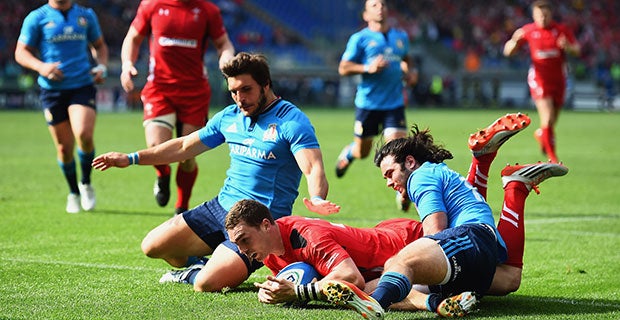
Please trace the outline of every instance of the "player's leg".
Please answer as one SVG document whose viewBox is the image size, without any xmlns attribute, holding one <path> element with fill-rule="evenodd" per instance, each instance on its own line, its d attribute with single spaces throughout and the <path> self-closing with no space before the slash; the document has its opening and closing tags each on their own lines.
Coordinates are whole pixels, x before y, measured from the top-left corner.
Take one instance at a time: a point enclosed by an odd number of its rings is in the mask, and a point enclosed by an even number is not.
<svg viewBox="0 0 620 320">
<path fill-rule="evenodd" d="M 527 115 L 521 113 L 505 114 L 496 120 L 487 127 L 483 129 L 471 134 L 468 140 L 468 145 L 473 155 L 472 160 L 467 177 L 468 182 L 477 188 L 478 192 L 486 199 L 487 189 L 487 182 L 491 164 L 495 157 L 499 148 L 511 137 L 527 127 L 531 121 Z"/>
<path fill-rule="evenodd" d="M 96 202 L 95 192 L 91 182 L 92 162 L 95 155 L 95 149 L 94 136 L 96 117 L 96 109 L 92 102 L 95 101 L 96 89 L 92 86 L 88 86 L 78 89 L 72 90 L 71 100 L 71 104 L 68 109 L 68 112 L 74 137 L 77 145 L 77 152 L 82 176 L 79 185 L 81 205 L 82 209 L 89 211 L 94 209 Z"/>
<path fill-rule="evenodd" d="M 175 116 L 173 113 L 165 116 L 162 116 L 147 120 L 144 123 L 145 136 L 148 147 L 153 147 L 173 138 L 173 129 Z M 159 206 L 163 207 L 166 206 L 170 198 L 170 184 L 171 168 L 169 164 L 154 165 L 157 175 L 157 179 L 154 185 L 153 190 L 154 195 Z"/>
<path fill-rule="evenodd" d="M 191 262 L 190 257 L 201 257 L 212 253 L 213 249 L 190 228 L 183 215 L 176 215 L 149 232 L 142 242 L 141 247 L 143 252 L 150 258 L 159 258 L 168 262 L 171 266 L 179 268 L 188 266 Z"/>
<path fill-rule="evenodd" d="M 540 128 L 535 133 L 536 140 L 541 144 L 541 148 L 544 152 L 551 162 L 557 163 L 558 159 L 555 150 L 555 134 L 554 129 L 556 117 L 556 111 L 554 106 L 552 97 L 542 97 L 534 101 L 539 115 L 540 123 Z"/>
<path fill-rule="evenodd" d="M 177 200 L 175 206 L 175 214 L 179 214 L 185 211 L 189 208 L 189 201 L 192 193 L 193 187 L 196 181 L 198 173 L 198 166 L 194 157 L 180 162 L 176 173 L 177 195 Z M 178 122 L 177 125 L 177 130 L 181 132 L 176 136 L 185 136 L 201 128 L 201 126 L 197 126 L 185 123 Z"/>
<path fill-rule="evenodd" d="M 532 189 L 538 193 L 537 185 L 551 177 L 562 176 L 569 172 L 567 168 L 559 164 L 549 163 L 537 163 L 533 164 L 508 166 L 502 170 L 502 180 L 504 188 L 504 201 L 497 229 L 506 244 L 508 257 L 504 264 L 498 266 L 491 286 L 486 294 L 493 295 L 504 295 L 518 290 L 521 280 L 523 261 L 525 238 L 524 208 L 526 199 Z"/>
<path fill-rule="evenodd" d="M 80 210 L 80 200 L 76 167 L 73 151 L 75 146 L 75 139 L 72 132 L 68 111 L 68 100 L 64 91 L 53 91 L 41 89 L 40 97 L 49 132 L 55 146 L 57 162 L 62 171 L 69 188 L 69 193 L 67 197 L 66 211 L 69 213 L 78 213 Z"/>
<path fill-rule="evenodd" d="M 175 105 L 177 118 L 176 129 L 176 137 L 188 135 L 196 131 L 205 126 L 208 118 L 209 106 L 211 91 L 207 82 L 202 86 L 200 86 L 191 92 L 184 91 L 170 97 L 171 101 Z M 190 207 L 189 202 L 192 192 L 193 187 L 196 181 L 198 173 L 198 167 L 195 158 L 191 158 L 180 162 L 179 163 L 176 175 L 177 193 L 177 200 L 175 206 L 175 213 L 178 214 L 184 212 Z"/>
<path fill-rule="evenodd" d="M 354 137 L 353 141 L 345 146 L 340 153 L 337 159 L 336 168 L 335 172 L 337 177 L 342 177 L 355 159 L 361 159 L 367 157 L 371 150 L 373 139 L 379 132 L 379 120 L 376 115 L 373 111 L 357 108 L 355 110 Z"/>
<path fill-rule="evenodd" d="M 226 240 L 216 248 L 206 264 L 197 275 L 194 284 L 194 291 L 209 292 L 219 291 L 226 287 L 234 288 L 238 286 L 246 280 L 250 274 L 262 266 L 262 263 L 255 261 L 251 261 L 243 254 L 239 250 L 237 246 Z"/>
</svg>

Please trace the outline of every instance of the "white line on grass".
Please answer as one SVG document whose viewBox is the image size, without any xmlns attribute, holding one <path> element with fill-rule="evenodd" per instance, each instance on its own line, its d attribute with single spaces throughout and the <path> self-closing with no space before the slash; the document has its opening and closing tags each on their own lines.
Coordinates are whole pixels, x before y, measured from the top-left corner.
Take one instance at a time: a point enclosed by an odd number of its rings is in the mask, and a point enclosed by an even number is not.
<svg viewBox="0 0 620 320">
<path fill-rule="evenodd" d="M 153 268 L 134 266 L 113 265 L 105 264 L 85 263 L 81 262 L 61 261 L 43 261 L 39 259 L 32 259 L 10 258 L 1 258 L 0 260 L 12 262 L 17 262 L 37 264 L 58 265 L 79 266 L 84 267 L 106 269 L 126 270 L 143 271 L 161 271 L 163 268 Z"/>
<path fill-rule="evenodd" d="M 585 301 L 572 300 L 567 298 L 558 298 L 538 297 L 534 297 L 528 296 L 530 297 L 524 297 L 528 300 L 537 301 L 537 302 L 556 303 L 572 305 L 581 306 L 609 307 L 610 308 L 620 308 L 620 304 L 597 302 L 593 300 L 589 302 Z"/>
</svg>

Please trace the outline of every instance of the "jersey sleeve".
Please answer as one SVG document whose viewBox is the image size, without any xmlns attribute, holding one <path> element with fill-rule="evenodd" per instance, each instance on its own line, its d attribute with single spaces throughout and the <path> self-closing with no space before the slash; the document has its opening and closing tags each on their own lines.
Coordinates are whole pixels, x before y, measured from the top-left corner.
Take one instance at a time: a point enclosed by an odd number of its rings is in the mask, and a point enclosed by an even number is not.
<svg viewBox="0 0 620 320">
<path fill-rule="evenodd" d="M 323 237 L 323 236 L 314 239 L 303 251 L 303 261 L 305 261 L 314 267 L 320 275 L 325 276 L 333 271 L 334 267 L 338 266 L 343 260 L 350 258 L 348 252 L 331 237 Z"/>
<path fill-rule="evenodd" d="M 292 154 L 296 154 L 299 150 L 306 149 L 315 149 L 320 147 L 315 132 L 314 128 L 307 116 L 298 109 L 295 110 L 290 119 L 286 119 L 284 127 L 284 133 L 290 144 L 290 149 Z"/>
<path fill-rule="evenodd" d="M 341 58 L 341 60 L 345 61 L 349 61 L 357 63 L 363 63 L 361 55 L 363 51 L 360 47 L 360 37 L 359 33 L 355 33 L 350 37 L 348 41 L 344 52 Z"/>
<path fill-rule="evenodd" d="M 91 43 L 95 41 L 100 38 L 102 34 L 99 22 L 97 17 L 95 13 L 91 8 L 87 9 L 88 17 L 88 23 L 89 21 L 87 33 L 88 42 Z"/>
<path fill-rule="evenodd" d="M 41 30 L 37 26 L 37 17 L 38 15 L 36 11 L 34 11 L 27 15 L 23 22 L 18 41 L 32 47 L 36 47 L 40 41 L 41 35 Z"/>
<path fill-rule="evenodd" d="M 140 35 L 145 36 L 151 33 L 151 29 L 150 24 L 150 20 L 152 9 L 153 1 L 144 0 L 141 1 L 139 6 L 135 17 L 131 24 L 138 32 Z"/>
<path fill-rule="evenodd" d="M 222 120 L 223 116 L 227 109 L 225 109 L 213 115 L 213 118 L 208 121 L 205 127 L 199 129 L 198 134 L 201 142 L 207 146 L 212 149 L 220 145 L 225 142 L 225 138 L 220 129 L 222 124 Z"/>
<path fill-rule="evenodd" d="M 220 9 L 216 5 L 212 5 L 209 10 L 207 31 L 210 38 L 214 40 L 219 38 L 227 32 L 224 25 L 223 20 Z"/>
<path fill-rule="evenodd" d="M 422 170 L 418 169 L 410 176 L 407 189 L 411 200 L 415 204 L 420 217 L 420 221 L 423 221 L 426 216 L 436 212 L 447 212 L 445 204 L 443 200 L 443 195 L 442 191 L 441 180 L 434 176 L 431 170 Z"/>
</svg>

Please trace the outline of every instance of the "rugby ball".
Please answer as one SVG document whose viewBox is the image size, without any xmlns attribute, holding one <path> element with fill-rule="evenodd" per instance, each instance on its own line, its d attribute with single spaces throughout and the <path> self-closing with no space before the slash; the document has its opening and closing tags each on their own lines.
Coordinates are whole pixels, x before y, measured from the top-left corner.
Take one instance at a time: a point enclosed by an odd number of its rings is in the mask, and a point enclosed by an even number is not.
<svg viewBox="0 0 620 320">
<path fill-rule="evenodd" d="M 292 282 L 296 285 L 306 284 L 310 283 L 315 279 L 319 280 L 321 276 L 312 265 L 304 262 L 296 262 L 288 265 L 279 272 L 275 277 L 279 279 L 284 279 Z"/>
</svg>

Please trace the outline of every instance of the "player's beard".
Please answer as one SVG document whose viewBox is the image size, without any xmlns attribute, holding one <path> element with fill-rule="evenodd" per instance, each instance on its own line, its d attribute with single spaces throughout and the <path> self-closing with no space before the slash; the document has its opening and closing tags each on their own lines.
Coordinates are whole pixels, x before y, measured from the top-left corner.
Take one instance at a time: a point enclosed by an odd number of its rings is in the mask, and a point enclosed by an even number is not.
<svg viewBox="0 0 620 320">
<path fill-rule="evenodd" d="M 264 112 L 267 106 L 267 99 L 265 93 L 264 88 L 261 88 L 260 90 L 260 94 L 259 99 L 257 103 L 257 107 L 256 111 L 250 116 L 257 116 Z"/>
</svg>

